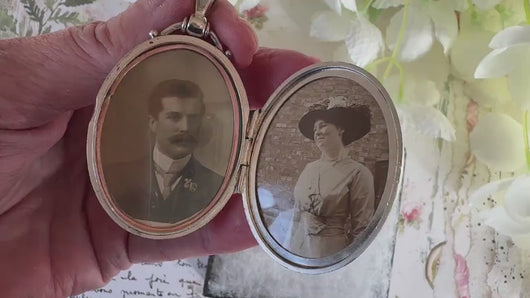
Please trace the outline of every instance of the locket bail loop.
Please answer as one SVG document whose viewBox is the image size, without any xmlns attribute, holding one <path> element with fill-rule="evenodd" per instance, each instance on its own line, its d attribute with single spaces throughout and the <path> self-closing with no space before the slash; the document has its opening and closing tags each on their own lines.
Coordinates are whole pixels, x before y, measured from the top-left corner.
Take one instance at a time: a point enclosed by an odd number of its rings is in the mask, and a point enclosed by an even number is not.
<svg viewBox="0 0 530 298">
<path fill-rule="evenodd" d="M 209 9 L 215 2 L 215 0 L 196 0 L 195 7 L 195 11 L 194 15 L 205 18 L 206 16 L 206 14 Z"/>
<path fill-rule="evenodd" d="M 196 0 L 195 7 L 195 11 L 191 16 L 186 18 L 182 21 L 171 25 L 159 33 L 154 30 L 149 33 L 150 37 L 153 38 L 160 36 L 169 35 L 177 31 L 202 39 L 208 40 L 228 57 L 231 58 L 231 51 L 224 51 L 221 43 L 216 34 L 212 31 L 210 29 L 209 23 L 206 17 L 207 12 L 214 4 L 216 0 Z"/>
<path fill-rule="evenodd" d="M 196 37 L 203 38 L 209 34 L 209 24 L 207 19 L 206 14 L 209 8 L 214 4 L 215 0 L 196 0 L 195 7 L 195 11 L 189 18 L 185 29 L 187 34 L 191 35 Z"/>
</svg>

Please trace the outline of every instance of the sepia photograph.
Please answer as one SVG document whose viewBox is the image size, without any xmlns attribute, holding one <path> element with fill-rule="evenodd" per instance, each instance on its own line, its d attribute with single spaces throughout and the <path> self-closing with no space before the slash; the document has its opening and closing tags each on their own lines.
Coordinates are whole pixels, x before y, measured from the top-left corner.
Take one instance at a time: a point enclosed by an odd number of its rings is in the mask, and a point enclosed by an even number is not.
<svg viewBox="0 0 530 298">
<path fill-rule="evenodd" d="M 100 145 L 102 169 L 107 188 L 115 206 L 123 213 L 134 220 L 156 226 L 172 225 L 188 219 L 207 207 L 216 197 L 223 183 L 232 151 L 234 119 L 230 92 L 219 70 L 207 57 L 190 50 L 177 49 L 153 54 L 145 57 L 123 76 L 115 88 L 104 116 Z"/>
<path fill-rule="evenodd" d="M 268 231 L 276 242 L 293 254 L 306 258 L 323 258 L 338 253 L 356 240 L 366 228 L 374 216 L 382 196 L 386 182 L 389 162 L 389 141 L 383 113 L 372 95 L 363 87 L 350 79 L 339 77 L 325 77 L 310 82 L 298 90 L 285 102 L 273 119 L 263 140 L 257 167 L 257 192 L 263 220 Z"/>
</svg>

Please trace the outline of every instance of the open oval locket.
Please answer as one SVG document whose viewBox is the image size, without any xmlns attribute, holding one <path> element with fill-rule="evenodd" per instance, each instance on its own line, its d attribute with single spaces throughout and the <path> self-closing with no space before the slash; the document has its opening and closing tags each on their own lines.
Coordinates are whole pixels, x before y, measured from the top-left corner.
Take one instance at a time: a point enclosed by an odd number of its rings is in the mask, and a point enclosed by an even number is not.
<svg viewBox="0 0 530 298">
<path fill-rule="evenodd" d="M 242 81 L 205 17 L 214 0 L 197 0 L 195 13 L 180 23 L 171 26 L 159 34 L 153 31 L 150 39 L 139 45 L 119 61 L 108 76 L 98 93 L 95 110 L 88 132 L 87 159 L 91 181 L 99 201 L 111 218 L 128 232 L 147 238 L 164 239 L 184 236 L 204 226 L 223 208 L 234 192 L 242 193 L 248 222 L 260 246 L 282 265 L 299 272 L 312 273 L 328 272 L 344 266 L 359 256 L 375 237 L 385 220 L 399 189 L 402 174 L 403 152 L 401 133 L 396 111 L 390 98 L 380 83 L 367 72 L 351 64 L 328 62 L 309 66 L 292 75 L 274 92 L 261 110 L 250 111 Z"/>
</svg>

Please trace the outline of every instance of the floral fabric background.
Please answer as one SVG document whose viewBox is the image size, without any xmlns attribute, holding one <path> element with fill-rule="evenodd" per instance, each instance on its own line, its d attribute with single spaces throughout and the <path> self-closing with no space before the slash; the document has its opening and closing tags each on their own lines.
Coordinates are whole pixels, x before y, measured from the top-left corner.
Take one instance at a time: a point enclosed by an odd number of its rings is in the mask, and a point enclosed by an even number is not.
<svg viewBox="0 0 530 298">
<path fill-rule="evenodd" d="M 211 295 L 229 293 L 233 296 L 289 296 L 300 292 L 290 292 L 288 281 L 306 282 L 314 286 L 335 288 L 335 293 L 357 293 L 364 297 L 527 297 L 530 287 L 530 179 L 528 173 L 530 158 L 527 110 L 530 106 L 530 1 L 524 0 L 230 0 L 255 28 L 262 46 L 290 48 L 321 59 L 352 62 L 370 71 L 381 80 L 395 102 L 403 128 L 407 157 L 402 191 L 381 233 L 360 259 L 331 277 L 320 279 L 293 277 L 286 272 L 268 265 L 273 262 L 259 248 L 238 254 L 216 257 L 209 268 L 213 274 L 206 287 Z M 96 20 L 105 20 L 119 13 L 134 1 L 112 0 L 3 0 L 0 4 L 0 39 L 33 36 Z M 275 286 L 280 278 L 287 282 L 285 287 Z M 114 281 L 105 289 L 120 288 Z M 373 255 L 381 263 L 373 266 Z M 272 287 L 256 286 L 264 281 Z M 358 280 L 371 275 L 370 282 Z M 149 270 L 134 266 L 133 271 Z M 96 297 L 104 292 L 86 294 Z M 342 283 L 347 291 L 339 290 Z"/>
</svg>

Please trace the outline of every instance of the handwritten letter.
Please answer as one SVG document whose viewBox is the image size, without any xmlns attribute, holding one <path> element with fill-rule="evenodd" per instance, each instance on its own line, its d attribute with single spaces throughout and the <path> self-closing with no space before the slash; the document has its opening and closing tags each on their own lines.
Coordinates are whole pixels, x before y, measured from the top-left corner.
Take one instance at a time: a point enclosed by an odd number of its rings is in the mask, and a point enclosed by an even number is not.
<svg viewBox="0 0 530 298">
<path fill-rule="evenodd" d="M 84 293 L 72 298 L 132 298 L 155 297 L 180 297 L 185 298 L 202 297 L 204 276 L 206 271 L 207 257 L 161 263 L 145 264 L 138 264 L 133 266 L 128 270 L 122 272 L 114 278 L 109 284 L 102 288 Z"/>
</svg>

